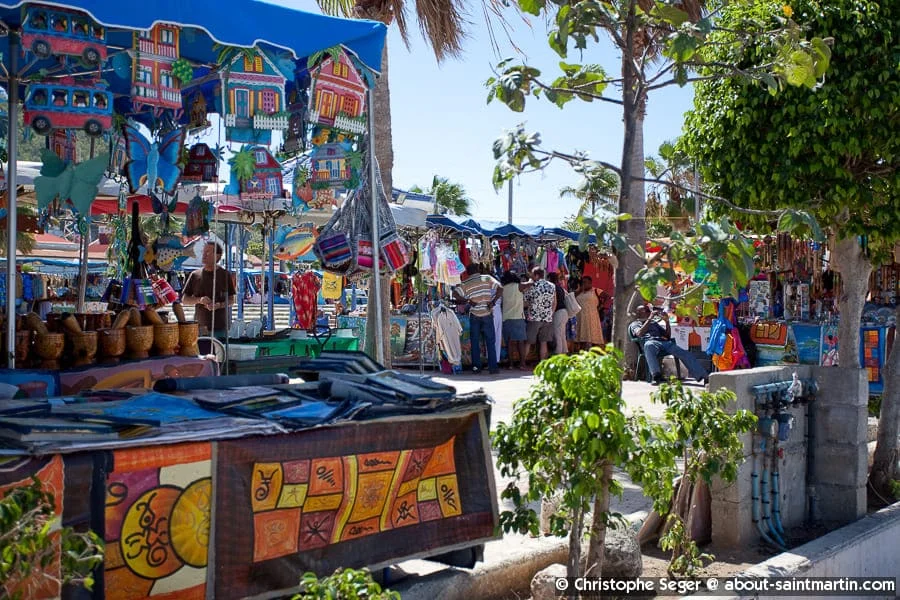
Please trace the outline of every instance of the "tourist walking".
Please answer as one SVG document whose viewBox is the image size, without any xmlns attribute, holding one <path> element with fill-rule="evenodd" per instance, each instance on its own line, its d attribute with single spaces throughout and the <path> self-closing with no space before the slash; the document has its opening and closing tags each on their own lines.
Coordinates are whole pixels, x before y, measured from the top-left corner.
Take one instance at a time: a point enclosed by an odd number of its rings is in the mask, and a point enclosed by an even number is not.
<svg viewBox="0 0 900 600">
<path fill-rule="evenodd" d="M 588 349 L 594 346 L 603 346 L 605 343 L 599 309 L 600 305 L 599 291 L 593 287 L 592 277 L 582 277 L 581 288 L 576 299 L 581 308 L 576 317 L 576 341 L 581 349 Z"/>
<path fill-rule="evenodd" d="M 566 336 L 566 327 L 569 317 L 565 304 L 565 298 L 566 290 L 560 285 L 558 273 L 554 272 L 547 275 L 547 280 L 554 285 L 555 299 L 555 310 L 552 317 L 552 323 L 555 354 L 565 354 L 569 351 Z"/>
<path fill-rule="evenodd" d="M 533 345 L 538 344 L 540 361 L 546 359 L 548 354 L 548 344 L 553 338 L 553 315 L 556 310 L 556 297 L 554 285 L 544 278 L 544 270 L 536 266 L 531 273 L 532 283 L 524 294 L 527 342 L 525 352 L 527 357 Z"/>
</svg>

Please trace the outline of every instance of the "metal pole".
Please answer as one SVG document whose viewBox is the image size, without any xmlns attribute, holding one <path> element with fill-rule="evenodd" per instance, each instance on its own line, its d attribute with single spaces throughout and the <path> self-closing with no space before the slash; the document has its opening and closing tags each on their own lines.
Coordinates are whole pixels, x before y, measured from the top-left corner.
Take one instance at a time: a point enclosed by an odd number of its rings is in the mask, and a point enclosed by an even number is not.
<svg viewBox="0 0 900 600">
<path fill-rule="evenodd" d="M 9 56 L 10 64 L 8 82 L 8 171 L 7 175 L 8 189 L 7 226 L 7 283 L 6 287 L 7 345 L 7 364 L 10 369 L 15 369 L 16 281 L 17 219 L 17 158 L 18 118 L 17 110 L 18 98 L 18 85 L 17 68 L 19 45 L 18 33 L 9 32 Z"/>
<path fill-rule="evenodd" d="M 513 215 L 513 183 L 511 178 L 508 183 L 508 223 L 512 225 Z"/>
<path fill-rule="evenodd" d="M 231 223 L 226 223 L 225 234 L 225 270 L 230 276 L 233 271 L 233 229 L 234 225 Z M 232 320 L 232 310 L 230 305 L 226 304 L 227 321 L 230 324 Z M 226 285 L 226 290 L 228 289 Z"/>
<path fill-rule="evenodd" d="M 79 224 L 79 228 L 82 229 L 79 249 L 80 261 L 78 287 L 78 296 L 76 306 L 76 312 L 81 313 L 87 312 L 85 306 L 88 269 L 88 253 L 90 240 L 91 222 L 90 213 L 78 218 Z"/>
<path fill-rule="evenodd" d="M 237 319 L 242 320 L 244 312 L 244 298 L 246 294 L 245 292 L 244 255 L 245 246 L 244 241 L 245 237 L 243 228 L 239 233 L 239 238 L 238 273 L 237 294 L 238 294 L 237 303 Z"/>
<path fill-rule="evenodd" d="M 369 175 L 371 200 L 370 204 L 372 239 L 374 299 L 369 298 L 369 306 L 374 306 L 373 310 L 366 311 L 369 319 L 378 319 L 372 329 L 375 334 L 375 361 L 381 364 L 385 362 L 383 331 L 381 322 L 382 316 L 382 305 L 380 267 L 380 236 L 378 218 L 378 187 L 375 157 L 374 124 L 374 93 L 370 86 L 367 91 L 369 142 Z"/>
<path fill-rule="evenodd" d="M 274 314 L 274 242 L 275 238 L 274 217 L 273 217 L 271 226 L 268 233 L 268 272 L 266 278 L 268 282 L 267 307 L 267 311 L 269 330 L 275 331 Z M 265 293 L 265 289 L 262 291 Z"/>
</svg>

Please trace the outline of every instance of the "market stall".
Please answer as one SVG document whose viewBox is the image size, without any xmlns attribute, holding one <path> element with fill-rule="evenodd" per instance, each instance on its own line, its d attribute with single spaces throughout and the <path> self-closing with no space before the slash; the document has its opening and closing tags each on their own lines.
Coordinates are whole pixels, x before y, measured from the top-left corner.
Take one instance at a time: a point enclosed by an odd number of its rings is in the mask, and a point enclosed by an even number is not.
<svg viewBox="0 0 900 600">
<path fill-rule="evenodd" d="M 120 186 L 115 211 L 129 210 L 131 197 L 142 194 L 156 213 L 168 214 L 177 208 L 179 179 L 188 194 L 202 182 L 217 182 L 218 162 L 224 158 L 219 147 L 207 153 L 196 143 L 181 162 L 185 131 L 201 132 L 210 128 L 209 111 L 219 113 L 219 140 L 244 145 L 232 151 L 232 182 L 242 203 L 283 196 L 281 188 L 266 173 L 280 173 L 280 164 L 267 153 L 273 131 L 283 130 L 301 147 L 310 131 L 325 138 L 316 145 L 328 144 L 329 132 L 351 131 L 353 152 L 361 152 L 365 146 L 368 83 L 379 66 L 384 25 L 365 21 L 346 21 L 265 4 L 234 2 L 232 6 L 193 6 L 197 22 L 184 22 L 184 13 L 170 3 L 150 2 L 129 6 L 90 1 L 72 1 L 67 9 L 53 5 L 0 3 L 0 19 L 9 34 L 2 39 L 9 104 L 8 211 L 17 213 L 17 112 L 23 107 L 25 124 L 41 136 L 60 131 L 90 137 L 90 158 L 77 163 L 67 157 L 65 143 L 42 156 L 41 175 L 33 177 L 38 209 L 52 213 L 71 211 L 82 229 L 88 227 L 105 170 Z M 328 109 L 308 94 L 309 84 L 319 84 L 324 62 L 359 84 L 353 91 L 354 106 L 344 103 L 338 115 L 333 101 Z M 9 294 L 6 309 L 8 363 L 14 364 L 16 298 Z M 204 212 L 200 192 L 188 203 L 186 231 Z M 178 254 L 179 247 L 158 241 L 156 260 Z M 15 252 L 16 219 L 8 219 L 9 255 Z M 359 169 L 347 169 L 343 187 L 351 187 Z M 326 49 L 333 51 L 312 66 L 307 57 Z M 9 264 L 6 279 L 8 289 L 15 285 L 15 269 Z M 239 26 L 222 16 L 236 11 L 243 15 Z M 66 188 L 73 174 L 86 185 Z M 126 118 L 126 125 L 113 127 L 113 116 Z M 337 84 L 329 98 L 344 98 Z M 136 287 L 147 277 L 127 282 Z M 343 43 L 340 57 L 332 50 Z"/>
<path fill-rule="evenodd" d="M 573 290 L 579 286 L 583 274 L 593 275 L 594 288 L 612 298 L 614 259 L 593 248 L 595 237 L 589 237 L 590 248 L 582 250 L 578 244 L 579 234 L 562 229 L 537 226 L 518 226 L 507 223 L 444 215 L 428 215 L 426 223 L 428 229 L 412 228 L 402 232 L 413 247 L 413 256 L 408 266 L 395 272 L 391 289 L 391 344 L 393 365 L 440 368 L 447 372 L 471 365 L 471 348 L 467 315 L 456 311 L 451 292 L 452 288 L 460 283 L 466 266 L 472 262 L 483 265 L 484 269 L 498 278 L 503 271 L 510 270 L 520 274 L 527 272 L 530 267 L 541 266 L 548 273 L 559 273 L 565 287 Z M 453 312 L 452 330 L 446 334 L 460 339 L 461 363 L 448 362 L 436 335 L 437 317 L 445 310 Z M 352 329 L 357 337 L 365 336 L 365 315 L 351 314 L 337 318 L 338 327 Z M 395 201 L 412 199 L 416 205 L 427 204 L 429 196 L 394 190 Z M 506 348 L 502 344 L 498 356 L 506 357 Z"/>
<path fill-rule="evenodd" d="M 281 385 L 278 375 L 244 388 L 225 378 L 204 379 L 219 386 L 209 390 L 201 380 L 164 380 L 156 387 L 177 391 L 97 394 L 87 397 L 7 403 L 0 415 L 0 440 L 5 440 L 7 462 L 0 476 L 0 492 L 36 477 L 54 491 L 62 525 L 95 530 L 105 540 L 105 561 L 97 574 L 93 597 L 125 599 L 162 597 L 234 599 L 295 589 L 304 572 L 330 573 L 338 567 L 376 567 L 468 549 L 470 566 L 479 557 L 481 544 L 497 536 L 498 514 L 488 438 L 489 404 L 484 394 L 457 395 L 454 389 L 428 380 L 383 370 L 363 355 L 333 355 L 304 365 L 320 379 L 307 384 Z M 58 582 L 44 582 L 35 600 L 59 596 Z M 62 442 L 60 432 L 71 431 Z"/>
<path fill-rule="evenodd" d="M 828 244 L 796 240 L 784 234 L 759 238 L 755 243 L 757 274 L 737 298 L 723 298 L 715 285 L 708 287 L 702 302 L 695 311 L 680 311 L 674 302 L 672 330 L 675 341 L 685 349 L 708 351 L 712 322 L 724 317 L 740 338 L 740 353 L 746 366 L 764 366 L 788 364 L 837 365 L 838 329 L 837 299 L 841 292 L 841 276 L 830 269 L 830 254 Z M 858 343 L 861 363 L 868 372 L 870 394 L 877 395 L 883 392 L 883 368 L 896 334 L 895 312 L 900 279 L 900 264 L 894 263 L 875 268 L 870 280 L 868 299 L 863 311 Z M 695 280 L 703 280 L 703 264 L 699 273 L 682 274 L 683 280 L 660 292 L 658 301 L 664 303 L 671 292 L 680 293 Z M 726 360 L 718 365 L 719 370 L 737 367 L 741 360 Z"/>
</svg>

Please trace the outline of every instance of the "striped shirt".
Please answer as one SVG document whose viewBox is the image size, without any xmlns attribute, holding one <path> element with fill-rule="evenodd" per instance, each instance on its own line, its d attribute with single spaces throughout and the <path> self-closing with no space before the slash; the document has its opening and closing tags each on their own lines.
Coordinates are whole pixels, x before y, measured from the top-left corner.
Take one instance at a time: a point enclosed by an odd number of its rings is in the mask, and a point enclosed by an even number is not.
<svg viewBox="0 0 900 600">
<path fill-rule="evenodd" d="M 460 288 L 462 294 L 471 305 L 470 312 L 472 316 L 481 317 L 489 316 L 491 313 L 491 308 L 489 305 L 500 285 L 496 279 L 488 275 L 473 275 L 461 283 Z"/>
</svg>

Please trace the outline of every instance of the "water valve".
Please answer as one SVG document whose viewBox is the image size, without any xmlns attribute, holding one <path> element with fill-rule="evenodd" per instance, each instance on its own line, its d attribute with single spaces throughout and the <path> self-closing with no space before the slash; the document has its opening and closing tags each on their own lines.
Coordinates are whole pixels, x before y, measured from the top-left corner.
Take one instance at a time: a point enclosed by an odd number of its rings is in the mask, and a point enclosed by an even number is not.
<svg viewBox="0 0 900 600">
<path fill-rule="evenodd" d="M 778 437 L 779 441 L 785 441 L 789 438 L 790 432 L 793 426 L 793 422 L 794 418 L 792 414 L 788 413 L 782 413 L 775 416 L 778 424 Z"/>
</svg>

